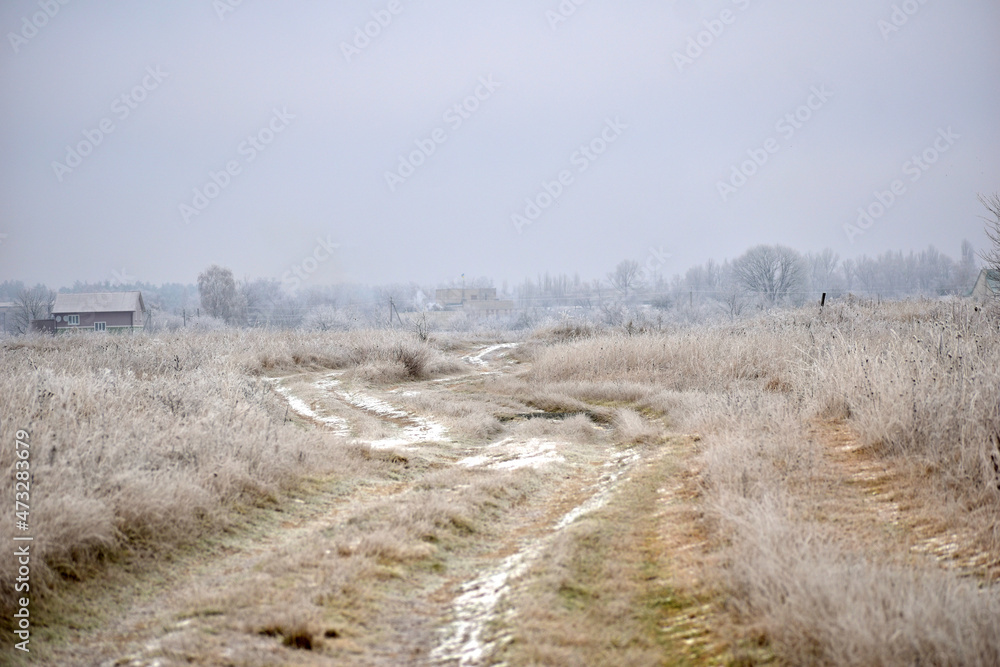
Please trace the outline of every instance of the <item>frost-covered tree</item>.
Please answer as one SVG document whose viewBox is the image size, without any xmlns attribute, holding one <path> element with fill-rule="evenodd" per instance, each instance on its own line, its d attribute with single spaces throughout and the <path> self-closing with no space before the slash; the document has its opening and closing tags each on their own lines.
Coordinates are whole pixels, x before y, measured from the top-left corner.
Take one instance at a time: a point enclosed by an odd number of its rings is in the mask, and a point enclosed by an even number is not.
<svg viewBox="0 0 1000 667">
<path fill-rule="evenodd" d="M 981 256 L 986 263 L 989 270 L 1000 271 L 1000 194 L 995 193 L 991 196 L 979 195 L 979 199 L 989 212 L 989 216 L 983 216 L 986 223 L 985 231 L 991 245 L 989 249 L 983 252 Z"/>
<path fill-rule="evenodd" d="M 622 260 L 616 267 L 614 271 L 608 274 L 608 279 L 613 288 L 627 298 L 633 289 L 638 286 L 640 271 L 640 265 L 638 261 L 632 260 Z"/>
<path fill-rule="evenodd" d="M 827 247 L 818 253 L 807 253 L 805 257 L 809 270 L 809 279 L 812 292 L 817 293 L 827 293 L 832 297 L 837 296 L 842 292 L 844 284 L 841 271 L 839 271 L 840 260 L 839 255 Z"/>
<path fill-rule="evenodd" d="M 292 297 L 284 292 L 281 282 L 276 279 L 260 278 L 252 280 L 246 278 L 237 285 L 238 298 L 237 302 L 244 312 L 241 318 L 250 326 L 277 326 L 282 327 L 295 326 L 301 318 L 302 306 Z"/>
<path fill-rule="evenodd" d="M 32 288 L 22 288 L 18 290 L 13 301 L 14 305 L 13 311 L 8 317 L 12 320 L 5 324 L 12 332 L 22 334 L 29 331 L 32 320 L 41 319 L 46 319 L 51 315 L 51 311 L 55 298 L 55 292 L 40 284 Z"/>
<path fill-rule="evenodd" d="M 733 270 L 736 281 L 747 291 L 757 294 L 768 304 L 773 305 L 784 301 L 804 287 L 806 274 L 804 262 L 800 254 L 793 249 L 779 245 L 759 245 L 750 249 L 734 261 Z"/>
<path fill-rule="evenodd" d="M 212 265 L 198 276 L 198 288 L 202 306 L 210 316 L 223 320 L 228 324 L 234 323 L 242 312 L 240 295 L 231 270 L 217 265 Z"/>
<path fill-rule="evenodd" d="M 968 240 L 963 240 L 961 247 L 961 258 L 957 267 L 956 286 L 963 293 L 967 292 L 975 283 L 979 270 L 974 247 Z"/>
</svg>

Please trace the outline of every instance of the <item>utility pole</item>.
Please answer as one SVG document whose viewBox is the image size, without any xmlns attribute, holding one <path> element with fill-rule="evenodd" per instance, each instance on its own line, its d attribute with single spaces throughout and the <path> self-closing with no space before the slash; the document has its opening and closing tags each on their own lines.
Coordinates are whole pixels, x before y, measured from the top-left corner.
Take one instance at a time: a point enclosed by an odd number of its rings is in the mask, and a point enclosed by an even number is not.
<svg viewBox="0 0 1000 667">
<path fill-rule="evenodd" d="M 391 295 L 389 300 L 390 306 L 390 310 L 389 319 L 390 329 L 392 326 L 392 318 L 393 312 L 395 312 L 396 318 L 402 328 L 403 324 L 401 318 L 394 304 L 393 296 L 392 298 Z"/>
</svg>

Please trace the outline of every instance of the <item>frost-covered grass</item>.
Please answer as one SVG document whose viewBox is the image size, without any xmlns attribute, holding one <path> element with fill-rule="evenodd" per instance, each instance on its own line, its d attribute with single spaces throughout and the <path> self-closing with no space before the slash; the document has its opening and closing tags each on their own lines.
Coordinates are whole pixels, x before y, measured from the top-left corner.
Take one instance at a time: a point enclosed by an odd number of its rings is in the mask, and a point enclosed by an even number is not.
<svg viewBox="0 0 1000 667">
<path fill-rule="evenodd" d="M 519 590 L 539 592 L 532 605 L 515 589 L 510 604 L 525 612 L 513 654 L 544 664 L 586 663 L 594 654 L 617 660 L 615 618 L 645 603 L 631 624 L 634 660 L 655 664 L 662 655 L 654 638 L 658 624 L 684 610 L 662 605 L 673 561 L 656 517 L 675 471 L 699 491 L 686 499 L 707 542 L 669 544 L 690 554 L 706 548 L 700 574 L 737 631 L 730 649 L 739 662 L 777 658 L 787 664 L 995 664 L 1000 661 L 1000 592 L 989 567 L 966 571 L 911 554 L 918 523 L 1000 563 L 1000 319 L 962 301 L 878 303 L 844 302 L 691 327 L 615 327 L 583 322 L 549 322 L 522 337 L 435 332 L 425 341 L 411 331 L 308 332 L 227 330 L 130 336 L 90 335 L 0 340 L 0 439 L 11 444 L 18 429 L 31 433 L 33 600 L 43 603 L 70 581 L 88 579 L 132 552 L 159 553 L 221 533 L 251 507 L 274 505 L 315 477 L 400 483 L 398 495 L 359 500 L 308 552 L 276 554 L 272 568 L 283 577 L 293 562 L 321 573 L 322 596 L 306 585 L 289 596 L 304 609 L 376 609 L 367 584 L 443 562 L 443 554 L 492 545 L 493 526 L 554 510 L 532 504 L 597 450 L 647 457 L 671 445 L 671 460 L 648 458 L 601 499 L 609 509 L 559 528 L 544 564 Z M 852 455 L 891 472 L 877 492 L 892 499 L 899 520 L 887 522 L 865 502 L 868 489 L 849 477 Z M 350 442 L 346 434 L 368 441 L 439 424 L 421 443 L 435 447 L 427 459 Z M 286 621 L 263 612 L 249 627 L 295 636 L 325 619 L 292 614 Z M 13 611 L 14 559 L 0 559 L 0 614 Z M 848 454 L 825 442 L 834 426 L 854 438 Z M 0 469 L 13 478 L 13 447 L 0 448 Z M 249 603 L 259 590 L 247 587 L 230 599 Z M 10 541 L 11 522 L 0 522 L 0 541 Z M 657 597 L 649 594 L 649 567 L 655 569 Z M 271 378 L 309 372 L 277 387 Z M 296 408 L 313 426 L 290 420 Z"/>
<path fill-rule="evenodd" d="M 269 505 L 310 478 L 347 470 L 357 475 L 374 474 L 379 465 L 365 446 L 351 444 L 333 434 L 302 428 L 287 420 L 288 406 L 263 375 L 284 369 L 343 368 L 346 374 L 377 381 L 421 379 L 459 366 L 411 333 L 378 331 L 309 333 L 223 330 L 113 336 L 90 334 L 53 337 L 6 338 L 0 346 L 0 439 L 0 468 L 10 480 L 15 471 L 14 434 L 21 429 L 30 434 L 32 577 L 32 604 L 43 604 L 48 594 L 70 581 L 87 579 L 107 564 L 133 551 L 167 550 L 218 533 L 249 507 Z M 15 600 L 16 559 L 0 559 L 0 610 L 8 627 Z M 0 522 L 0 539 L 10 542 L 12 522 Z M 3 495 L 14 505 L 13 485 L 6 484 Z"/>
<path fill-rule="evenodd" d="M 995 582 L 1000 549 L 1000 318 L 991 312 L 964 301 L 919 301 L 877 304 L 845 300 L 833 304 L 759 316 L 731 324 L 639 332 L 585 328 L 545 332 L 523 351 L 533 362 L 528 381 L 535 393 L 618 407 L 613 423 L 627 433 L 638 414 L 622 411 L 621 405 L 664 416 L 676 428 L 703 433 L 697 464 L 703 492 L 704 520 L 714 536 L 718 566 L 710 569 L 721 602 L 746 634 L 732 645 L 736 659 L 749 663 L 776 657 L 788 664 L 999 664 L 1000 589 Z M 893 473 L 891 487 L 877 492 L 906 500 L 894 504 L 902 518 L 872 533 L 850 532 L 868 520 L 835 506 L 853 493 L 847 472 L 836 470 L 816 433 L 825 424 L 845 424 L 857 438 L 855 449 Z M 961 537 L 956 549 L 978 552 L 987 567 L 965 573 L 982 578 L 978 583 L 962 577 L 962 571 L 914 559 L 909 545 L 919 542 L 914 526 Z M 891 530 L 894 557 L 864 539 Z M 769 648 L 762 651 L 746 647 L 759 641 Z"/>
</svg>

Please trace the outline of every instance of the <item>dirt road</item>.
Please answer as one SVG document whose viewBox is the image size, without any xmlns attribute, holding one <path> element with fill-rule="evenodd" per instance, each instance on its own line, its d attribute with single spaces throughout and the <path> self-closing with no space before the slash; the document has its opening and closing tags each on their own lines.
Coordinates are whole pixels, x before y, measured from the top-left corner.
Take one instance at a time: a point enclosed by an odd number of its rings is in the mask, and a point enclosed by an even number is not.
<svg viewBox="0 0 1000 667">
<path fill-rule="evenodd" d="M 46 652 L 51 664 L 153 665 L 320 665 L 495 664 L 505 651 L 523 650 L 532 643 L 515 621 L 537 601 L 530 591 L 565 550 L 575 529 L 610 506 L 638 472 L 651 466 L 676 465 L 676 451 L 615 446 L 610 426 L 583 415 L 551 415 L 510 395 L 501 381 L 517 369 L 508 355 L 514 344 L 497 344 L 469 350 L 461 357 L 467 370 L 454 376 L 379 388 L 348 380 L 339 372 L 307 372 L 272 378 L 273 388 L 288 402 L 289 417 L 322 434 L 329 447 L 361 446 L 366 456 L 379 462 L 379 473 L 314 480 L 308 492 L 273 511 L 264 512 L 221 541 L 191 553 L 113 593 L 112 611 L 94 627 L 70 632 Z M 501 415 L 503 431 L 483 437 L 463 423 L 463 415 Z M 600 602 L 622 605 L 664 583 L 665 572 L 644 569 L 642 591 L 627 590 L 622 600 L 606 599 Z M 652 624 L 639 644 L 660 656 L 673 630 Z M 591 586 L 587 581 L 566 583 L 568 589 Z"/>
</svg>

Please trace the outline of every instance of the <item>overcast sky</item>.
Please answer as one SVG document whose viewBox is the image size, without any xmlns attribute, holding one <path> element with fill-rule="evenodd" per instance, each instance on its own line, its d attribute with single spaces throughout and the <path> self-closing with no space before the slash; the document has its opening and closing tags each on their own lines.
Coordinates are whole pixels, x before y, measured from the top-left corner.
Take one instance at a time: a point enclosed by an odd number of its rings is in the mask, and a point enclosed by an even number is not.
<svg viewBox="0 0 1000 667">
<path fill-rule="evenodd" d="M 993 0 L 843 0 L 839 2 L 522 0 L 491 2 L 444 0 L 352 2 L 225 0 L 117 2 L 5 0 L 0 10 L 0 278 L 65 287 L 74 281 L 129 280 L 190 283 L 212 262 L 231 268 L 237 276 L 287 278 L 295 268 L 309 282 L 448 282 L 464 274 L 513 281 L 546 271 L 598 278 L 628 257 L 670 276 L 709 258 L 732 258 L 756 243 L 782 243 L 804 251 L 831 247 L 844 257 L 933 246 L 956 257 L 963 237 L 983 247 L 982 208 L 975 196 L 1000 190 L 1000 4 Z"/>
</svg>

